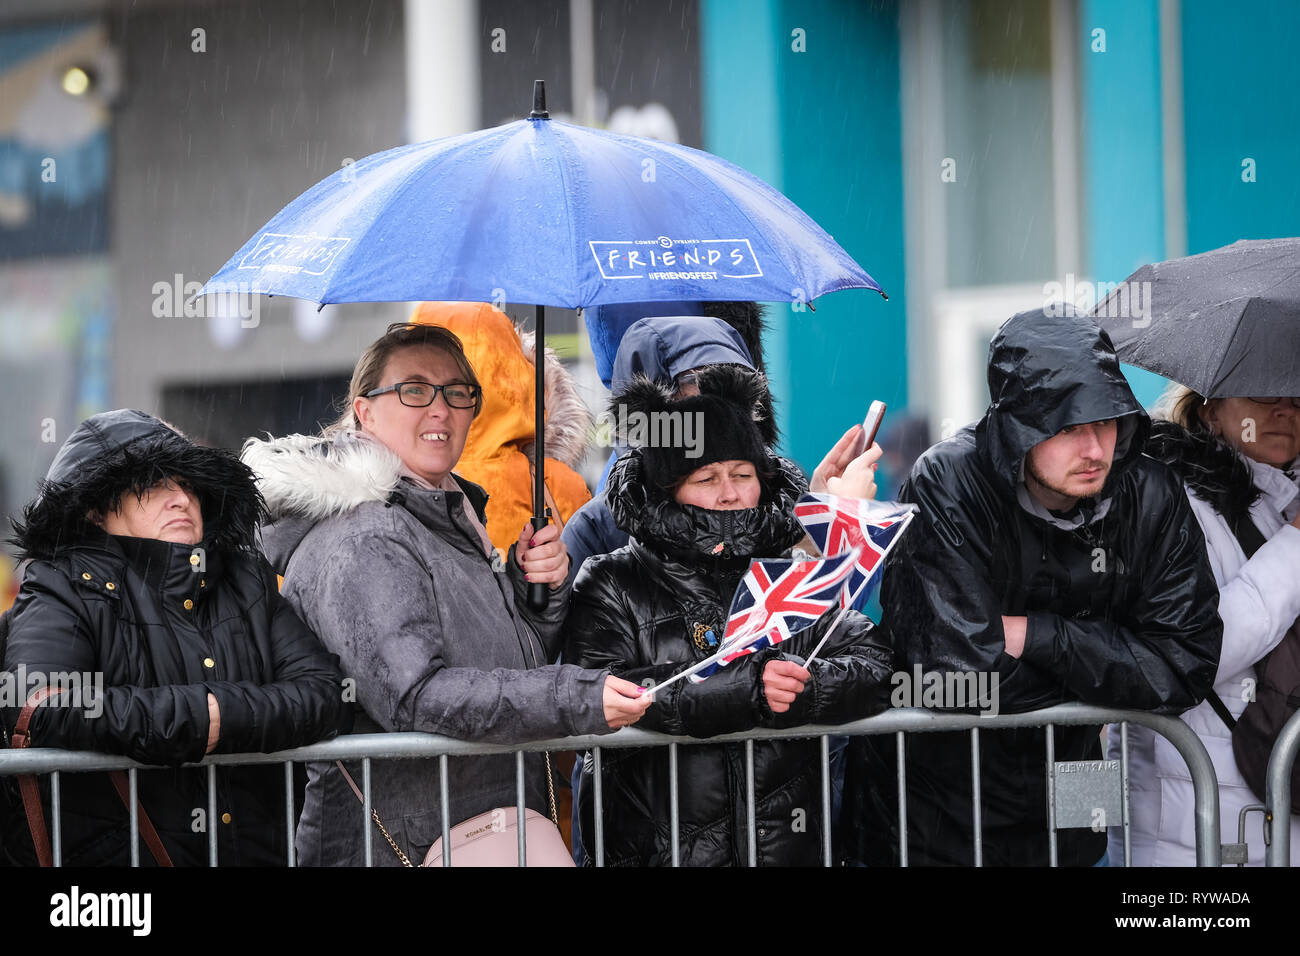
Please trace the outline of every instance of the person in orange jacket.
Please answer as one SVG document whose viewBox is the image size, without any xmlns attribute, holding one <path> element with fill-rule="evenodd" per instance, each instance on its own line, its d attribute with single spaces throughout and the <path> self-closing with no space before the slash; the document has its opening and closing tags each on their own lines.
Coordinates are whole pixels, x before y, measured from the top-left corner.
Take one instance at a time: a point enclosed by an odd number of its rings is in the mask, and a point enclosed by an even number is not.
<svg viewBox="0 0 1300 956">
<path fill-rule="evenodd" d="M 533 333 L 518 330 L 506 314 L 483 302 L 424 302 L 414 310 L 410 322 L 445 327 L 460 337 L 466 356 L 484 384 L 482 413 L 473 421 L 456 472 L 488 491 L 486 531 L 503 555 L 532 516 L 535 366 Z M 572 378 L 550 349 L 545 350 L 545 478 L 553 516 L 561 525 L 592 497 L 577 469 L 585 453 L 593 418 L 577 392 Z"/>
</svg>

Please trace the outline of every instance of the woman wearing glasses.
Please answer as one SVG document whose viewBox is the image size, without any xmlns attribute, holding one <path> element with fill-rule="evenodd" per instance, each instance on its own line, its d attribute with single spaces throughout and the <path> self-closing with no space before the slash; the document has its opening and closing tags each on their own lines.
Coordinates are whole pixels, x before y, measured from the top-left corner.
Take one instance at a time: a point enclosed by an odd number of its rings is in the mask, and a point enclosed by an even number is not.
<svg viewBox="0 0 1300 956">
<path fill-rule="evenodd" d="M 439 327 L 398 324 L 370 346 L 356 364 L 344 415 L 320 436 L 248 442 L 243 456 L 259 476 L 272 520 L 261 529 L 264 551 L 284 577 L 283 593 L 328 647 L 340 656 L 345 677 L 353 679 L 358 710 L 354 732 L 420 731 L 485 742 L 508 742 L 605 732 L 636 722 L 647 707 L 639 688 L 602 670 L 547 664 L 556 657 L 568 602 L 567 557 L 556 528 L 524 526 L 505 557 L 493 548 L 484 527 L 483 489 L 453 474 L 471 423 L 482 407 L 482 389 L 456 335 Z M 437 761 L 377 761 L 372 768 L 373 798 L 393 849 L 377 838 L 376 864 L 403 865 L 397 850 L 417 862 L 442 832 Z M 312 765 L 296 846 L 304 865 L 361 865 L 364 861 L 359 802 L 348 775 L 360 784 L 359 766 Z M 513 756 L 452 758 L 448 769 L 450 825 L 516 802 Z M 549 769 L 541 757 L 528 758 L 526 805 L 544 815 L 550 814 Z M 525 594 L 531 581 L 549 584 L 549 602 L 540 611 L 529 608 Z"/>
<path fill-rule="evenodd" d="M 1146 453 L 1169 465 L 1180 476 L 1205 537 L 1208 555 L 1220 590 L 1219 611 L 1224 627 L 1219 666 L 1211 698 L 1181 716 L 1207 747 L 1219 784 L 1221 825 L 1224 842 L 1235 842 L 1241 808 L 1260 802 L 1236 767 L 1229 724 L 1239 718 L 1256 686 L 1258 662 L 1281 642 L 1300 616 L 1300 500 L 1294 469 L 1300 450 L 1300 398 L 1242 397 L 1206 399 L 1184 386 L 1172 384 L 1156 407 Z M 1138 725 L 1128 725 L 1133 864 L 1194 866 L 1195 853 L 1193 785 L 1185 762 L 1165 739 Z M 1259 813 L 1246 820 L 1250 864 L 1261 865 L 1264 851 Z M 1123 860 L 1123 831 L 1112 827 L 1109 859 L 1114 866 Z M 1119 759 L 1121 746 L 1118 728 L 1112 728 L 1108 742 L 1109 757 Z M 1292 842 L 1300 838 L 1300 827 L 1291 816 Z"/>
</svg>

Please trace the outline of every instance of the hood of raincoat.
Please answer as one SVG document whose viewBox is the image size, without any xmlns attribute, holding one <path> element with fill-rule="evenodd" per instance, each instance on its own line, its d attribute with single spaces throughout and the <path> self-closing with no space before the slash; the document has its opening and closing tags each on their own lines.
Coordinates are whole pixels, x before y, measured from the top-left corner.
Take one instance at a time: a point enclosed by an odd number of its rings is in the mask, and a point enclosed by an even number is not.
<svg viewBox="0 0 1300 956">
<path fill-rule="evenodd" d="M 87 520 L 88 513 L 109 507 L 127 492 L 139 493 L 175 475 L 188 481 L 199 500 L 204 528 L 204 545 L 211 549 L 251 550 L 264 507 L 251 470 L 230 451 L 199 446 L 157 418 L 137 410 L 119 409 L 97 414 L 80 423 L 60 448 L 39 488 L 38 497 L 25 508 L 21 520 L 15 521 L 13 541 L 23 557 L 44 558 L 102 532 Z"/>
<path fill-rule="evenodd" d="M 612 389 L 616 394 L 624 391 L 643 378 L 662 385 L 670 384 L 681 373 L 707 365 L 738 365 L 755 370 L 756 365 L 741 335 L 722 319 L 697 316 L 647 317 L 635 323 L 625 333 L 614 362 Z M 770 394 L 765 388 L 762 400 L 764 414 L 759 424 L 762 440 L 770 447 L 776 444 L 779 434 L 775 422 Z"/>
<path fill-rule="evenodd" d="M 700 316 L 647 317 L 633 324 L 625 333 L 614 361 L 611 390 L 617 393 L 629 386 L 636 377 L 644 377 L 660 383 L 670 383 L 683 372 L 708 364 L 740 364 L 752 369 L 755 365 L 739 333 L 721 320 Z"/>
<path fill-rule="evenodd" d="M 583 312 L 598 376 L 607 389 L 616 390 L 613 379 L 616 356 L 627 330 L 639 320 L 650 317 L 706 316 L 722 320 L 740 334 L 753 367 L 765 372 L 761 337 L 765 331 L 764 307 L 753 301 L 729 301 L 707 302 L 666 301 L 607 304 Z"/>
<path fill-rule="evenodd" d="M 992 340 L 989 351 L 988 378 L 991 404 L 976 428 L 976 444 L 1009 495 L 1023 480 L 1023 462 L 1029 450 L 1068 426 L 1114 418 L 1119 423 L 1115 451 L 1103 498 L 1119 476 L 1140 457 L 1151 423 L 1123 375 L 1110 337 L 1091 320 L 1067 309 L 1048 308 L 1020 313 L 1006 321 Z"/>
<path fill-rule="evenodd" d="M 413 324 L 438 325 L 458 335 L 470 363 L 483 386 L 483 408 L 470 427 L 461 462 L 485 461 L 510 451 L 530 452 L 534 439 L 535 344 L 533 332 L 521 333 L 506 314 L 483 302 L 424 302 L 410 317 Z M 570 375 L 550 348 L 545 350 L 545 455 L 576 469 L 585 455 L 592 419 Z"/>
</svg>

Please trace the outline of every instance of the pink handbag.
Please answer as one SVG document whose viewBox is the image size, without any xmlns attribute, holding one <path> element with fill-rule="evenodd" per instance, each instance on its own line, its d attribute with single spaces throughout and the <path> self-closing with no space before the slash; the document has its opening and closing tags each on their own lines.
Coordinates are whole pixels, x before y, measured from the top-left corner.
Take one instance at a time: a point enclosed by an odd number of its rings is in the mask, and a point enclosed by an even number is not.
<svg viewBox="0 0 1300 956">
<path fill-rule="evenodd" d="M 500 807 L 475 816 L 449 828 L 452 867 L 518 867 L 518 843 L 517 812 L 515 807 Z M 544 754 L 546 761 L 548 791 L 552 820 L 531 809 L 525 809 L 526 867 L 576 867 L 556 822 L 555 800 L 549 754 Z M 377 809 L 372 807 L 371 817 L 396 855 L 406 868 L 414 866 L 407 854 L 397 845 L 382 822 Z M 420 867 L 443 867 L 443 842 L 440 836 L 430 848 Z M 358 800 L 364 802 L 364 796 L 340 761 L 336 763 Z"/>
<path fill-rule="evenodd" d="M 513 867 L 518 865 L 518 841 L 517 812 L 515 807 L 503 807 L 480 814 L 451 828 L 449 834 L 451 845 L 451 862 L 453 867 Z M 558 828 L 553 822 L 532 809 L 525 809 L 526 866 L 531 867 L 575 867 L 574 862 Z M 434 842 L 421 865 L 425 867 L 443 867 L 443 848 L 441 837 Z"/>
</svg>

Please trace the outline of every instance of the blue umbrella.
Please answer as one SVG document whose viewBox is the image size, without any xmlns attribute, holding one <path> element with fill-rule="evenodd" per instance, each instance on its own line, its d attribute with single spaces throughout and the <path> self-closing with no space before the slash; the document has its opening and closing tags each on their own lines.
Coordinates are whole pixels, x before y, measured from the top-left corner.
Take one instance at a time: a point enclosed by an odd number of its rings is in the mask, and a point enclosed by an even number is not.
<svg viewBox="0 0 1300 956">
<path fill-rule="evenodd" d="M 826 232 L 779 192 L 737 166 L 699 150 L 549 120 L 542 81 L 536 81 L 530 118 L 492 129 L 394 148 L 357 161 L 314 185 L 270 220 L 206 283 L 202 294 L 238 291 L 303 298 L 321 304 L 370 301 L 456 300 L 535 303 L 538 340 L 544 339 L 544 305 L 581 309 L 603 303 L 659 301 L 812 301 L 823 294 L 850 287 L 884 291 Z M 543 466 L 543 362 L 537 361 L 535 529 L 544 525 Z"/>
<path fill-rule="evenodd" d="M 824 293 L 850 288 L 882 289 L 828 234 L 779 192 L 735 165 L 697 149 L 551 121 L 540 102 L 530 118 L 491 129 L 396 148 L 369 156 L 332 174 L 297 198 L 267 223 L 209 281 L 207 291 L 226 289 L 299 297 L 320 303 L 431 300 L 506 301 L 575 308 L 605 303 L 680 300 L 812 301 Z"/>
</svg>

